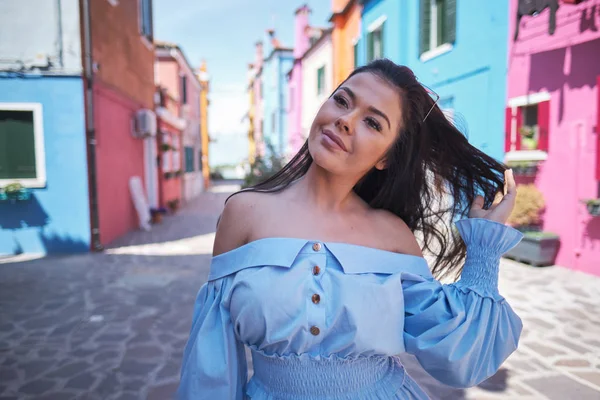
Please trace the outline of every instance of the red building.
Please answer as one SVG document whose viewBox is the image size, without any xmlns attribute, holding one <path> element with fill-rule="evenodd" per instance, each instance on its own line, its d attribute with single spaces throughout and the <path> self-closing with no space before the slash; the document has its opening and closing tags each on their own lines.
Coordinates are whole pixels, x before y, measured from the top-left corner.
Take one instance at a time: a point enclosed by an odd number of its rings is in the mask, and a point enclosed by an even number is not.
<svg viewBox="0 0 600 400">
<path fill-rule="evenodd" d="M 131 198 L 129 183 L 131 177 L 138 176 L 145 182 L 145 140 L 134 135 L 133 121 L 137 112 L 144 109 L 154 110 L 154 50 L 152 28 L 152 0 L 115 2 L 90 1 L 90 25 L 93 71 L 91 83 L 93 89 L 92 106 L 96 143 L 95 148 L 95 168 L 97 176 L 97 209 L 100 242 L 106 244 L 129 231 L 139 227 L 139 219 Z"/>
</svg>

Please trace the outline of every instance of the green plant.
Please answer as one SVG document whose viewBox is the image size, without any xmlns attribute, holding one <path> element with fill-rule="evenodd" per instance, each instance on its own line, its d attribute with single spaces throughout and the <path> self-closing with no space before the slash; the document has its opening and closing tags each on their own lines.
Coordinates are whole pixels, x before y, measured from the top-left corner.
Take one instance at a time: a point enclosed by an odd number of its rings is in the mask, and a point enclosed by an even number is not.
<svg viewBox="0 0 600 400">
<path fill-rule="evenodd" d="M 540 225 L 541 220 L 541 214 L 545 207 L 545 202 L 542 193 L 536 188 L 534 184 L 517 185 L 517 194 L 514 208 L 507 222 L 510 225 L 517 227 L 528 227 Z"/>
<path fill-rule="evenodd" d="M 175 149 L 167 143 L 163 143 L 160 145 L 160 149 L 162 152 L 166 152 Z"/>
<path fill-rule="evenodd" d="M 250 187 L 262 182 L 271 177 L 280 170 L 282 169 L 285 164 L 285 157 L 277 155 L 272 145 L 267 143 L 267 147 L 269 156 L 266 158 L 263 156 L 257 156 L 253 164 L 251 165 L 249 173 L 245 176 L 242 188 Z"/>
<path fill-rule="evenodd" d="M 582 199 L 581 202 L 583 203 L 587 206 L 600 206 L 600 199 L 596 198 L 593 198 L 589 199 Z"/>
<path fill-rule="evenodd" d="M 14 183 L 9 184 L 2 189 L 6 194 L 15 194 L 19 192 L 23 189 L 23 187 L 20 183 L 16 182 Z"/>
<path fill-rule="evenodd" d="M 530 126 L 522 126 L 519 131 L 520 135 L 524 138 L 528 138 L 530 139 L 534 137 L 535 135 L 535 128 Z"/>
<path fill-rule="evenodd" d="M 183 172 L 180 168 L 180 170 L 175 171 L 174 175 L 177 177 L 180 177 L 183 173 Z"/>
</svg>

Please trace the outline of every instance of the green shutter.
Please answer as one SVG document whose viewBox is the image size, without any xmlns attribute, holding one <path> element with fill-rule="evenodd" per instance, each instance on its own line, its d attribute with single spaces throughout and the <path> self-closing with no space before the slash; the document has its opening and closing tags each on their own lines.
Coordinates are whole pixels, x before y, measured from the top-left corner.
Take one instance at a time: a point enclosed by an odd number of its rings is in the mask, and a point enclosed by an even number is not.
<svg viewBox="0 0 600 400">
<path fill-rule="evenodd" d="M 419 27 L 420 31 L 420 49 L 419 54 L 422 54 L 429 50 L 430 50 L 430 35 L 431 13 L 431 5 L 430 0 L 420 0 L 420 23 Z"/>
<path fill-rule="evenodd" d="M 33 111 L 11 111 L 5 110 L 0 112 L 0 179 L 36 179 L 36 174 L 35 145 Z"/>
<path fill-rule="evenodd" d="M 187 173 L 194 172 L 194 151 L 193 147 L 186 146 L 185 149 L 185 172 Z"/>
<path fill-rule="evenodd" d="M 357 68 L 358 66 L 359 45 L 359 42 L 357 41 L 353 48 L 354 48 L 354 68 Z"/>
<path fill-rule="evenodd" d="M 379 58 L 381 58 L 385 57 L 384 34 L 385 30 L 384 29 L 385 25 L 385 21 L 384 21 L 381 26 L 380 29 L 380 53 Z"/>
<path fill-rule="evenodd" d="M 372 61 L 374 59 L 373 50 L 374 52 L 373 39 L 373 32 L 369 32 L 367 35 L 367 63 Z"/>
<path fill-rule="evenodd" d="M 456 6 L 456 0 L 446 0 L 445 9 L 445 20 L 444 43 L 449 43 L 453 44 L 456 39 L 456 21 L 457 17 Z"/>
</svg>

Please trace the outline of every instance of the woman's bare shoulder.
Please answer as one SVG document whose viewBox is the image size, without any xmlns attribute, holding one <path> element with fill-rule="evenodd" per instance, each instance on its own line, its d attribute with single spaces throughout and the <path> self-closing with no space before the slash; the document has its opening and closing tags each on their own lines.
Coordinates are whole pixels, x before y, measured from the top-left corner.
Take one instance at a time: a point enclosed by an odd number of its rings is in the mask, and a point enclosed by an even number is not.
<svg viewBox="0 0 600 400">
<path fill-rule="evenodd" d="M 241 191 L 231 196 L 226 202 L 225 206 L 218 223 L 213 252 L 214 256 L 230 251 L 247 243 L 251 233 L 251 229 L 255 221 L 260 220 L 260 216 L 268 207 L 268 203 L 273 201 L 272 194 L 249 191 Z"/>
<path fill-rule="evenodd" d="M 381 241 L 388 243 L 392 251 L 400 253 L 418 256 L 422 256 L 422 251 L 414 234 L 402 218 L 386 210 L 372 210 L 373 214 L 373 220 L 376 225 L 376 231 Z"/>
</svg>

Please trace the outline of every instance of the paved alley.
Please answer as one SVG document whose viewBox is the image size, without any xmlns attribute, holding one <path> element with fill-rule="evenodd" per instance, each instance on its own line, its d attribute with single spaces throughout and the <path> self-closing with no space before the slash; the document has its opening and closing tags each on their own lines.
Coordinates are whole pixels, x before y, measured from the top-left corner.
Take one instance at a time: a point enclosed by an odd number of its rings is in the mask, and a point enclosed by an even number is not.
<svg viewBox="0 0 600 400">
<path fill-rule="evenodd" d="M 171 399 L 177 385 L 182 352 L 189 332 L 193 304 L 198 290 L 207 277 L 216 221 L 224 200 L 232 187 L 217 186 L 215 191 L 203 195 L 149 232 L 134 232 L 121 239 L 103 253 L 44 258 L 26 261 L 0 263 L 0 400 L 17 399 L 55 400 L 76 399 L 104 400 Z M 407 368 L 435 399 L 600 399 L 600 278 L 582 274 L 558 267 L 535 268 L 504 260 L 501 281 L 502 292 L 525 321 L 525 329 L 520 348 L 494 377 L 472 390 L 456 390 L 441 386 L 428 377 L 410 357 L 405 357 Z"/>
</svg>

